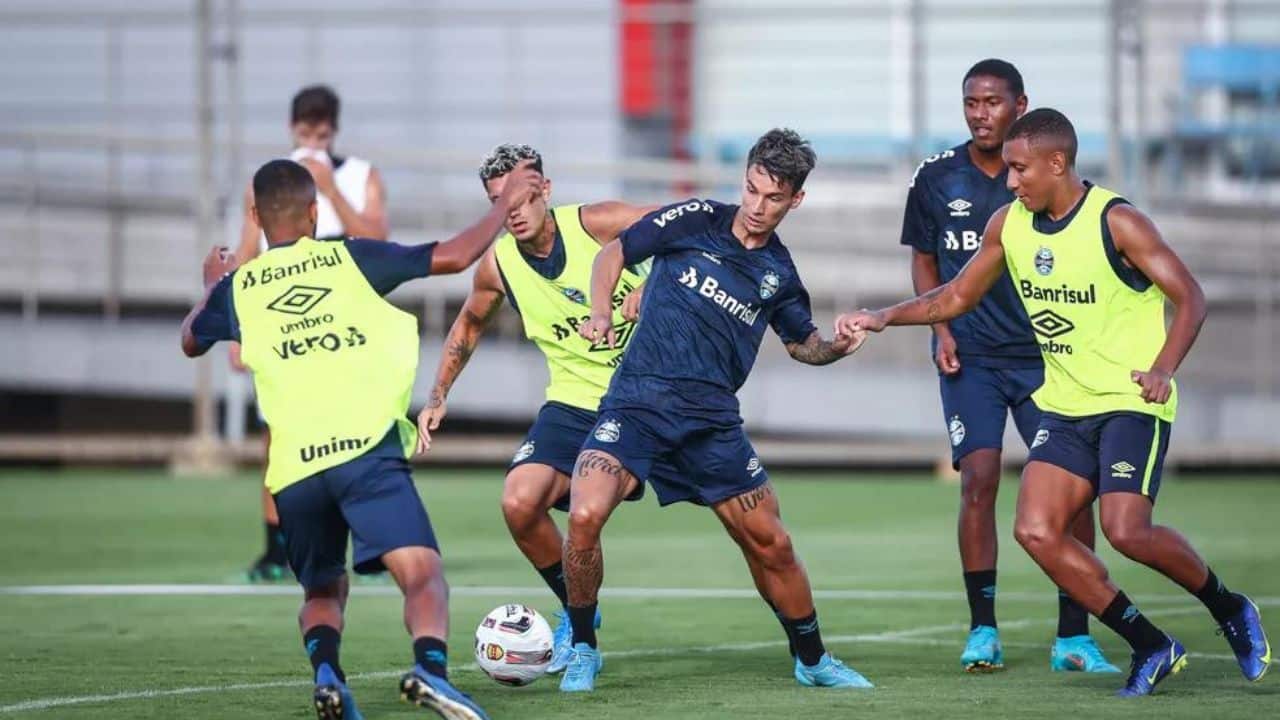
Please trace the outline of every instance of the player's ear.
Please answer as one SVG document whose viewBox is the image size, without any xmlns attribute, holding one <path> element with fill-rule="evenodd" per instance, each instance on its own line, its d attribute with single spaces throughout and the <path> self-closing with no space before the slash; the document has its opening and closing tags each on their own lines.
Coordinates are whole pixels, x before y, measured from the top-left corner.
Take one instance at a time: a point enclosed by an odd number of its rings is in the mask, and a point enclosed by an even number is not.
<svg viewBox="0 0 1280 720">
<path fill-rule="evenodd" d="M 308 207 L 308 215 L 310 223 L 312 227 L 312 236 L 314 237 L 315 232 L 318 222 L 318 203 L 313 200 Z"/>
<path fill-rule="evenodd" d="M 253 222 L 258 228 L 262 229 L 262 223 L 260 219 L 256 204 L 250 205 L 250 216 Z"/>
<path fill-rule="evenodd" d="M 790 205 L 790 209 L 794 210 L 800 206 L 805 196 L 805 191 L 802 189 L 794 194 L 791 199 Z"/>
<path fill-rule="evenodd" d="M 542 183 L 541 196 L 544 202 L 549 202 L 551 197 L 552 187 L 552 183 L 549 178 L 543 177 Z"/>
<path fill-rule="evenodd" d="M 1015 103 L 1015 118 L 1021 118 L 1025 113 L 1028 106 L 1028 98 L 1025 94 L 1019 95 Z"/>
<path fill-rule="evenodd" d="M 1065 174 L 1067 169 L 1067 165 L 1065 153 L 1060 150 L 1054 150 L 1049 157 L 1049 162 L 1052 174 L 1056 176 L 1061 176 Z"/>
</svg>

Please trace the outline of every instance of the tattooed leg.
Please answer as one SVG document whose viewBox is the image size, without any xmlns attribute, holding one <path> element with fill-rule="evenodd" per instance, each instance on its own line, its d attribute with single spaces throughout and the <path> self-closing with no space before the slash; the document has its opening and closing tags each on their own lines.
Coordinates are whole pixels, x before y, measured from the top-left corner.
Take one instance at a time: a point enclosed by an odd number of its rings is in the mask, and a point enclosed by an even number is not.
<svg viewBox="0 0 1280 720">
<path fill-rule="evenodd" d="M 567 536 L 564 549 L 563 566 L 567 589 L 570 618 L 574 631 L 574 642 L 595 645 L 594 617 L 603 575 L 603 559 L 600 537 L 604 524 L 613 511 L 636 485 L 636 481 L 612 455 L 588 449 L 579 456 L 571 483 L 571 503 Z"/>
<path fill-rule="evenodd" d="M 779 504 L 770 482 L 758 488 L 720 503 L 714 507 L 714 511 L 743 552 L 758 588 L 768 601 L 787 618 L 801 618 L 813 613 L 814 608 L 810 586 L 805 569 L 795 554 L 789 535 L 781 520 Z"/>
</svg>

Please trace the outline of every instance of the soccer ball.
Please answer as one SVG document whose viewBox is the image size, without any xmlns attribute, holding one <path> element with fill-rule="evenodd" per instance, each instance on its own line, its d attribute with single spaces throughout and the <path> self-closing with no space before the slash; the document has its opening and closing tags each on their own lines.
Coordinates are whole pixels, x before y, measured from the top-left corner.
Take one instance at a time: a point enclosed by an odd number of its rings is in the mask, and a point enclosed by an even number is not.
<svg viewBox="0 0 1280 720">
<path fill-rule="evenodd" d="M 553 653 L 553 633 L 547 621 L 534 609 L 518 604 L 509 604 L 493 609 L 482 621 L 476 631 L 475 654 L 477 663 L 488 676 L 503 685 L 522 686 L 530 684 L 545 674 Z"/>
</svg>

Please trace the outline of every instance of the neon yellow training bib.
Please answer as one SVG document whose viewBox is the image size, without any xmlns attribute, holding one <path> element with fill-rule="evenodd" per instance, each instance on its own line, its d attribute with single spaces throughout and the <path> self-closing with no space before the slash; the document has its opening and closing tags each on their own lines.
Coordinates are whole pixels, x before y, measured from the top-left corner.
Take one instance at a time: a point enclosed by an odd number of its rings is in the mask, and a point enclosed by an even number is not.
<svg viewBox="0 0 1280 720">
<path fill-rule="evenodd" d="M 265 484 L 273 494 L 306 477 L 353 459 L 373 448 L 395 425 L 407 458 L 415 446 L 416 430 L 406 417 L 420 352 L 416 318 L 390 305 L 372 288 L 341 241 L 318 241 L 305 237 L 292 245 L 273 248 L 238 269 L 233 279 L 233 303 L 240 327 L 243 362 L 251 369 L 262 413 L 272 432 Z"/>
<path fill-rule="evenodd" d="M 1139 292 L 1118 277 L 1103 238 L 1104 208 L 1119 195 L 1095 185 L 1089 189 L 1079 209 L 1065 228 L 1051 234 L 1035 230 L 1032 213 L 1019 201 L 1012 202 L 1003 227 L 1002 238 L 1007 266 L 1033 326 L 1045 361 L 1045 382 L 1032 396 L 1038 408 L 1073 418 L 1118 411 L 1141 412 L 1172 423 L 1177 411 L 1177 387 L 1165 404 L 1149 404 L 1140 397 L 1141 388 L 1130 379 L 1132 370 L 1147 371 L 1165 342 L 1164 294 L 1154 283 Z"/>
<path fill-rule="evenodd" d="M 546 358 L 550 379 L 546 392 L 546 401 L 554 401 L 595 412 L 634 329 L 634 324 L 623 319 L 620 312 L 621 303 L 628 293 L 643 282 L 642 277 L 628 269 L 623 270 L 612 299 L 617 346 L 611 350 L 606 342 L 590 343 L 576 332 L 590 316 L 590 288 L 592 264 L 601 246 L 581 225 L 579 204 L 555 207 L 552 212 L 564 245 L 566 266 L 557 277 L 548 279 L 535 270 L 522 255 L 513 236 L 505 233 L 495 244 L 496 258 L 502 274 L 519 310 L 526 336 L 536 344 Z"/>
</svg>

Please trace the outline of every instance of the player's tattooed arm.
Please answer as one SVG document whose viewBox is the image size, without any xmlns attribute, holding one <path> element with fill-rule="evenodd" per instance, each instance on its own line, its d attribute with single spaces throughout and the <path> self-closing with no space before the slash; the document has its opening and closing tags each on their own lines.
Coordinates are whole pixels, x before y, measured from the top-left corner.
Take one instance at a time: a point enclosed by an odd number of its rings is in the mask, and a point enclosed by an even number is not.
<svg viewBox="0 0 1280 720">
<path fill-rule="evenodd" d="M 659 209 L 657 205 L 643 206 L 634 205 L 624 202 L 611 200 L 585 205 L 580 208 L 580 218 L 585 229 L 599 244 L 603 245 L 613 240 L 626 229 L 652 211 Z"/>
<path fill-rule="evenodd" d="M 1131 368 L 1131 380 L 1141 387 L 1141 396 L 1149 403 L 1164 404 L 1171 397 L 1173 389 L 1172 377 L 1196 340 L 1207 314 L 1206 302 L 1202 288 L 1178 255 L 1164 242 L 1158 229 L 1146 215 L 1130 205 L 1118 205 L 1107 211 L 1106 222 L 1125 263 L 1138 269 L 1160 289 L 1174 306 L 1174 312 L 1164 344 L 1150 368 Z"/>
<path fill-rule="evenodd" d="M 824 340 L 819 332 L 815 330 L 806 339 L 803 343 L 787 343 L 785 346 L 792 358 L 805 364 L 821 366 L 829 364 L 856 351 L 866 339 L 866 331 L 861 331 L 848 335 L 838 334 L 833 340 Z"/>
<path fill-rule="evenodd" d="M 490 249 L 480 261 L 473 279 L 473 287 L 448 334 L 427 403 L 418 417 L 419 435 L 418 452 L 426 452 L 430 446 L 430 433 L 438 428 L 447 411 L 447 397 L 453 385 L 474 352 L 481 337 L 500 307 L 505 294 L 501 281 L 494 252 Z"/>
<path fill-rule="evenodd" d="M 980 249 L 951 281 L 919 296 L 890 307 L 874 311 L 864 310 L 839 316 L 836 321 L 836 332 L 842 334 L 851 334 L 859 330 L 878 332 L 890 325 L 932 325 L 953 319 L 973 309 L 1006 269 L 1001 233 L 1008 205 L 996 212 L 988 222 Z"/>
</svg>

